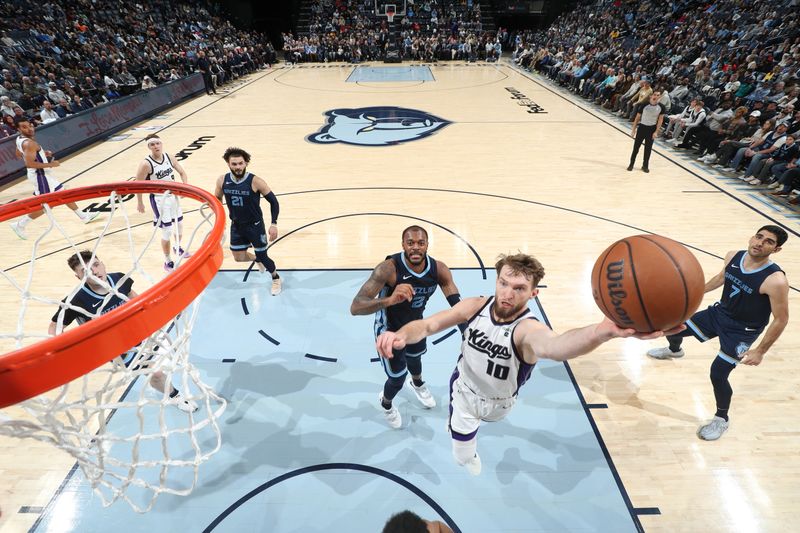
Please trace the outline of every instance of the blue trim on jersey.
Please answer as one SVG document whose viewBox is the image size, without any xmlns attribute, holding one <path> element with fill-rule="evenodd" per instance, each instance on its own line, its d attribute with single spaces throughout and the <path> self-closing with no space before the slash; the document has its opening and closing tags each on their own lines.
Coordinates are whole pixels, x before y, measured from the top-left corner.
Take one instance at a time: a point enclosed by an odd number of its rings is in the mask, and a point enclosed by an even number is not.
<svg viewBox="0 0 800 533">
<path fill-rule="evenodd" d="M 760 267 L 754 270 L 745 270 L 744 264 L 743 264 L 746 253 L 743 253 L 740 259 L 739 265 L 740 269 L 743 274 L 751 274 L 759 272 L 767 268 L 773 264 L 771 260 L 766 263 Z"/>
<path fill-rule="evenodd" d="M 731 364 L 735 366 L 740 362 L 735 358 L 731 357 L 724 353 L 720 351 L 717 355 L 718 357 Z"/>
<path fill-rule="evenodd" d="M 421 278 L 428 274 L 431 267 L 431 262 L 427 254 L 425 255 L 426 267 L 424 271 L 420 273 L 416 273 L 408 264 L 405 259 L 405 253 L 401 253 L 400 258 L 403 264 L 409 272 L 412 275 L 417 278 Z"/>
<path fill-rule="evenodd" d="M 232 250 L 246 250 L 251 247 L 249 246 L 251 245 L 231 245 L 230 248 Z"/>
<path fill-rule="evenodd" d="M 426 353 L 427 353 L 427 349 L 424 350 L 418 353 L 410 353 L 406 352 L 406 357 L 420 357 Z"/>
<path fill-rule="evenodd" d="M 693 334 L 697 337 L 703 342 L 710 340 L 700 329 L 700 328 L 693 323 L 690 318 L 686 322 L 687 327 L 692 330 Z"/>
</svg>

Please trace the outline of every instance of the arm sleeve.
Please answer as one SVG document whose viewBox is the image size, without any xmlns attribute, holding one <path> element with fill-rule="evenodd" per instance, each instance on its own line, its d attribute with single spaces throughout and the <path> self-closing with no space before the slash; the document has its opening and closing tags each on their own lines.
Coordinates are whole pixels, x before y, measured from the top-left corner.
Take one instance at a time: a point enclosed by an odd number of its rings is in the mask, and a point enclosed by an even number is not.
<svg viewBox="0 0 800 533">
<path fill-rule="evenodd" d="M 279 213 L 279 203 L 276 197 L 272 191 L 271 191 L 265 195 L 264 194 L 265 199 L 269 202 L 270 206 L 271 220 L 271 224 L 277 224 L 278 217 Z"/>
</svg>

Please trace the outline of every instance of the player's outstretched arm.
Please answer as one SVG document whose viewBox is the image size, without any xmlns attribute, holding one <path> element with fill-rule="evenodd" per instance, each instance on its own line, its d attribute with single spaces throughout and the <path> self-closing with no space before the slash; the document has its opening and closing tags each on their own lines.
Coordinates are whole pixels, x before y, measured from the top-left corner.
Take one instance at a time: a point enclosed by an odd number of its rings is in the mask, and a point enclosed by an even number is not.
<svg viewBox="0 0 800 533">
<path fill-rule="evenodd" d="M 683 324 L 669 331 L 660 331 L 649 333 L 639 333 L 632 329 L 621 328 L 606 317 L 602 322 L 581 328 L 570 330 L 562 334 L 557 334 L 543 324 L 532 320 L 527 320 L 520 323 L 514 331 L 514 341 L 521 350 L 524 360 L 531 364 L 542 358 L 560 361 L 565 361 L 589 353 L 602 344 L 614 338 L 622 338 L 633 337 L 644 340 L 648 340 L 676 333 L 686 328 Z"/>
<path fill-rule="evenodd" d="M 395 332 L 384 332 L 377 338 L 376 347 L 380 355 L 386 358 L 393 358 L 392 349 L 401 349 L 408 344 L 412 344 L 420 341 L 428 336 L 468 321 L 477 313 L 486 302 L 484 297 L 473 297 L 461 301 L 452 308 L 442 311 L 423 319 L 410 322 Z"/>
</svg>

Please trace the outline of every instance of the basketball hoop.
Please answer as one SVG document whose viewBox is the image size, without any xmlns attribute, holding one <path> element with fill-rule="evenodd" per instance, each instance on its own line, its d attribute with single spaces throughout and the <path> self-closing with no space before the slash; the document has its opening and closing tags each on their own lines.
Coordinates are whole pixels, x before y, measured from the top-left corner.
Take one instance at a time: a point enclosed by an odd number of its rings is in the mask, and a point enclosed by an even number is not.
<svg viewBox="0 0 800 533">
<path fill-rule="evenodd" d="M 181 183 L 133 181 L 63 190 L 22 200 L 0 207 L 2 231 L 10 231 L 4 222 L 44 209 L 49 224 L 35 223 L 43 232 L 31 241 L 30 260 L 17 266 L 28 266 L 27 280 L 14 279 L 14 267 L 0 271 L 0 281 L 20 295 L 20 311 L 15 331 L 7 334 L 5 325 L 0 326 L 0 340 L 13 343 L 15 349 L 0 357 L 0 408 L 7 408 L 0 417 L 0 435 L 35 439 L 53 444 L 73 456 L 106 506 L 122 497 L 139 513 L 151 509 L 159 493 L 186 495 L 195 487 L 198 466 L 218 450 L 221 442 L 217 420 L 227 404 L 200 380 L 199 373 L 188 360 L 191 332 L 197 313 L 199 296 L 223 263 L 222 240 L 225 228 L 225 212 L 216 198 L 205 190 Z M 93 260 L 107 248 L 122 249 L 127 243 L 131 265 L 112 265 L 125 273 L 122 279 L 132 279 L 153 285 L 115 308 L 51 338 L 36 327 L 41 323 L 26 316 L 36 310 L 71 306 L 71 300 L 62 300 L 64 294 L 50 294 L 47 287 L 33 287 L 36 264 L 57 253 L 60 268 L 67 268 L 65 258 L 90 247 Z M 125 205 L 136 194 L 158 194 L 176 201 L 179 197 L 200 202 L 200 209 L 188 211 L 183 223 L 196 222 L 183 246 L 195 252 L 185 260 L 181 250 L 175 269 L 158 282 L 148 271 L 148 264 L 161 266 L 161 250 L 151 244 L 163 238 L 153 224 L 149 240 L 142 242 L 140 229 L 135 233 Z M 68 209 L 54 207 L 82 200 L 101 201 L 104 224 L 96 222 L 73 235 L 66 220 Z M 110 414 L 129 409 L 139 418 L 134 430 L 113 428 Z M 197 411 L 165 415 L 164 410 L 176 405 L 169 393 L 174 379 L 174 386 Z M 145 382 L 135 393 L 136 378 L 152 379 L 158 372 L 169 385 L 161 392 L 151 391 Z M 166 472 L 187 468 L 194 481 L 171 486 Z M 84 263 L 85 278 L 69 297 L 74 296 L 88 279 L 102 283 Z M 135 355 L 127 367 L 117 357 L 127 352 Z M 129 494 L 135 487 L 147 491 L 147 495 Z M 97 228 L 88 240 L 85 234 L 88 228 Z M 157 450 L 147 448 L 151 442 L 158 442 Z"/>
<path fill-rule="evenodd" d="M 392 6 L 387 6 L 386 9 L 385 15 L 389 24 L 393 22 L 394 17 L 396 13 L 395 8 L 395 6 L 391 5 Z"/>
</svg>

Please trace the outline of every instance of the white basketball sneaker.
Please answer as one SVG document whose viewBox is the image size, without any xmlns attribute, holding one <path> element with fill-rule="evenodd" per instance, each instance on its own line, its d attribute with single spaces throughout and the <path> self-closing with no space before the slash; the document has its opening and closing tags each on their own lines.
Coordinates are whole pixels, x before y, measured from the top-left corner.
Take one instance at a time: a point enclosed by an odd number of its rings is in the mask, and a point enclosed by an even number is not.
<svg viewBox="0 0 800 533">
<path fill-rule="evenodd" d="M 474 476 L 480 475 L 482 468 L 482 464 L 479 455 L 476 453 L 473 458 L 464 465 L 469 473 Z"/>
<path fill-rule="evenodd" d="M 669 347 L 663 347 L 652 349 L 647 351 L 647 356 L 656 359 L 663 360 L 673 358 L 678 358 L 682 357 L 686 354 L 681 348 L 677 352 L 673 352 Z"/>
<path fill-rule="evenodd" d="M 714 416 L 714 418 L 707 424 L 700 427 L 697 432 L 697 435 L 700 439 L 710 441 L 719 439 L 729 426 L 729 422 L 718 416 Z"/>
<path fill-rule="evenodd" d="M 383 409 L 383 395 L 381 391 L 378 398 L 380 408 L 383 413 L 386 420 L 390 427 L 394 429 L 398 429 L 402 426 L 402 421 L 401 416 L 398 409 L 393 405 L 389 410 Z"/>
<path fill-rule="evenodd" d="M 272 296 L 276 296 L 281 293 L 282 289 L 282 279 L 280 278 L 273 278 L 270 292 Z"/>
<path fill-rule="evenodd" d="M 92 212 L 89 212 L 82 216 L 81 218 L 84 224 L 87 224 L 92 221 L 99 216 L 100 213 L 96 211 Z"/>
<path fill-rule="evenodd" d="M 27 235 L 22 225 L 16 222 L 10 224 L 11 229 L 12 229 L 19 238 L 23 240 L 27 240 Z"/>
<path fill-rule="evenodd" d="M 433 396 L 426 385 L 424 383 L 419 387 L 414 385 L 413 378 L 409 377 L 409 383 L 417 398 L 420 402 L 426 409 L 430 409 L 436 407 L 436 402 Z"/>
<path fill-rule="evenodd" d="M 198 405 L 193 401 L 184 397 L 179 392 L 175 397 L 171 398 L 172 403 L 180 410 L 188 413 L 192 413 L 198 411 Z"/>
</svg>

